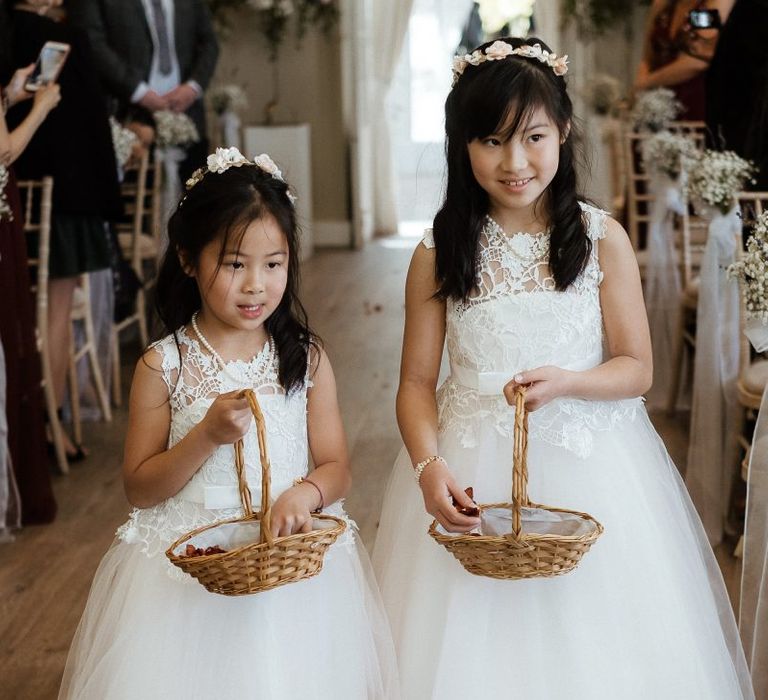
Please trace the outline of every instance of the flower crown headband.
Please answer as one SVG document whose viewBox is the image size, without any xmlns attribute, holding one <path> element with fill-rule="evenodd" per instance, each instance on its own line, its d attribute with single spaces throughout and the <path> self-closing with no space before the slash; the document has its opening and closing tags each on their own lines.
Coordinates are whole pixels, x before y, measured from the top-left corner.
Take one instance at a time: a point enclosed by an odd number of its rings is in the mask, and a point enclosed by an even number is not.
<svg viewBox="0 0 768 700">
<path fill-rule="evenodd" d="M 453 79 L 452 86 L 455 86 L 468 65 L 476 66 L 487 61 L 501 60 L 510 56 L 519 56 L 537 60 L 548 65 L 558 77 L 566 74 L 568 70 L 568 55 L 559 56 L 543 49 L 539 43 L 532 45 L 524 45 L 518 48 L 514 48 L 505 41 L 497 40 L 483 51 L 478 49 L 469 54 L 455 56 L 453 60 Z"/>
<path fill-rule="evenodd" d="M 264 153 L 257 156 L 251 161 L 244 157 L 236 147 L 222 148 L 218 147 L 214 153 L 208 156 L 206 167 L 197 169 L 186 182 L 187 192 L 202 180 L 207 173 L 222 174 L 232 167 L 240 167 L 244 165 L 254 165 L 280 182 L 286 183 L 281 172 L 270 156 Z M 286 194 L 291 204 L 295 205 L 296 197 L 287 189 Z"/>
</svg>

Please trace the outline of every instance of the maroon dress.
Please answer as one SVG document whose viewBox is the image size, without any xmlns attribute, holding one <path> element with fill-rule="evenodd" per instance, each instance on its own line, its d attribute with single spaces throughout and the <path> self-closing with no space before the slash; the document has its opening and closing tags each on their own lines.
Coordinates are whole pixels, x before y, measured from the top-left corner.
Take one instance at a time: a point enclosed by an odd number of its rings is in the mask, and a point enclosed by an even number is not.
<svg viewBox="0 0 768 700">
<path fill-rule="evenodd" d="M 671 28 L 675 10 L 678 0 L 667 0 L 665 7 L 655 16 L 651 29 L 649 41 L 648 66 L 651 72 L 655 71 L 673 62 L 679 55 L 685 43 L 684 23 L 673 35 Z M 687 81 L 667 87 L 673 90 L 684 108 L 679 118 L 685 120 L 704 120 L 706 112 L 705 93 L 705 71 Z M 706 3 L 702 0 L 691 9 L 698 9 Z"/>
<path fill-rule="evenodd" d="M 6 408 L 8 427 L 8 444 L 21 500 L 22 524 L 48 523 L 54 519 L 56 510 L 47 455 L 44 419 L 44 400 L 41 385 L 41 367 L 35 332 L 35 311 L 30 285 L 25 236 L 23 232 L 19 194 L 12 169 L 5 192 L 13 213 L 13 220 L 0 219 L 0 338 L 5 356 L 7 380 Z"/>
</svg>

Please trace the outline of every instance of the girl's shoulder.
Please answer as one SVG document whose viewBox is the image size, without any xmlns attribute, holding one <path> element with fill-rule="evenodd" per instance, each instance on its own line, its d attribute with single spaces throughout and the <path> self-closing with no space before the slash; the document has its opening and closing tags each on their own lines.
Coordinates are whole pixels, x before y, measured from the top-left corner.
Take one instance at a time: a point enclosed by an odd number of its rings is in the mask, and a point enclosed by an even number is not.
<svg viewBox="0 0 768 700">
<path fill-rule="evenodd" d="M 424 230 L 424 234 L 420 242 L 427 249 L 431 249 L 435 248 L 434 234 L 432 228 L 428 228 Z"/>
<path fill-rule="evenodd" d="M 185 346 L 189 345 L 189 339 L 182 327 L 176 331 L 150 344 L 138 362 L 159 373 L 170 390 L 175 386 L 180 371 L 185 351 Z"/>
</svg>

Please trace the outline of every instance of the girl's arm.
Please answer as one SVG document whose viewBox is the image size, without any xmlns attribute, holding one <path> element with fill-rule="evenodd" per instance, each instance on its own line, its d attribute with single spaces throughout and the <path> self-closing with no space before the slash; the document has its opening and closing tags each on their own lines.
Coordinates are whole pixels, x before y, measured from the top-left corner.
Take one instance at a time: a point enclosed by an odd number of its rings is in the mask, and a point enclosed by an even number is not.
<svg viewBox="0 0 768 700">
<path fill-rule="evenodd" d="M 637 397 L 648 391 L 652 382 L 652 354 L 649 330 L 638 267 L 628 235 L 615 220 L 607 218 L 606 237 L 599 242 L 599 260 L 604 276 L 600 288 L 600 299 L 606 336 L 609 359 L 595 368 L 584 371 L 571 371 L 549 366 L 521 372 L 505 386 L 504 393 L 510 405 L 514 402 L 514 389 L 521 384 L 532 384 L 527 393 L 526 406 L 533 411 L 557 397 L 570 396 L 594 400 L 611 400 Z"/>
<path fill-rule="evenodd" d="M 10 133 L 10 145 L 9 162 L 13 163 L 23 152 L 32 138 L 51 110 L 57 105 L 61 98 L 59 84 L 50 84 L 39 89 L 35 94 L 33 106 L 27 117 Z"/>
<path fill-rule="evenodd" d="M 310 452 L 315 467 L 306 480 L 283 492 L 273 506 L 271 522 L 274 536 L 285 536 L 299 532 L 308 532 L 312 530 L 311 512 L 322 506 L 326 506 L 339 500 L 348 493 L 351 483 L 347 445 L 337 398 L 335 379 L 331 365 L 324 350 L 312 351 L 314 356 L 312 364 L 316 368 L 312 376 L 313 385 L 307 392 L 307 427 Z"/>
<path fill-rule="evenodd" d="M 397 396 L 397 416 L 401 434 L 413 465 L 438 453 L 438 431 L 436 391 L 445 336 L 446 303 L 434 297 L 438 287 L 434 274 L 436 253 L 419 243 L 412 259 L 406 283 L 406 315 L 399 389 Z M 451 503 L 451 494 L 464 508 L 474 505 L 454 479 L 444 461 L 434 460 L 423 470 L 420 482 L 426 508 L 448 531 L 466 531 L 478 526 L 479 519 L 461 515 Z"/>
<path fill-rule="evenodd" d="M 241 392 L 231 392 L 217 397 L 202 420 L 181 440 L 171 448 L 167 448 L 171 416 L 167 385 L 162 378 L 161 358 L 154 349 L 149 349 L 138 362 L 131 387 L 128 430 L 126 439 L 123 466 L 124 486 L 128 500 L 135 506 L 141 508 L 151 507 L 178 493 L 217 447 L 222 444 L 233 443 L 247 432 L 252 418 L 246 399 L 237 397 Z"/>
</svg>

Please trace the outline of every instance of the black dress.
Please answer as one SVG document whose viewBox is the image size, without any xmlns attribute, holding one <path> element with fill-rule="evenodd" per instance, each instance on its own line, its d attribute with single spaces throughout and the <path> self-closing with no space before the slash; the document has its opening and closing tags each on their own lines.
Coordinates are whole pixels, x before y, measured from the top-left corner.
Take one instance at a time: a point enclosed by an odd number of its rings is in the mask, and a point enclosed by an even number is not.
<svg viewBox="0 0 768 700">
<path fill-rule="evenodd" d="M 11 13 L 12 59 L 16 67 L 25 66 L 35 61 L 43 44 L 49 40 L 69 43 L 72 48 L 59 80 L 63 97 L 38 130 L 25 151 L 15 164 L 18 179 L 37 179 L 50 174 L 54 179 L 50 266 L 50 277 L 68 277 L 109 267 L 111 254 L 103 221 L 117 218 L 122 211 L 117 170 L 104 98 L 99 84 L 87 38 L 81 31 L 27 11 L 15 10 Z M 32 105 L 27 101 L 11 109 L 6 117 L 10 129 L 17 125 L 28 115 Z"/>
<path fill-rule="evenodd" d="M 768 0 L 737 0 L 722 31 L 707 77 L 707 122 L 715 147 L 729 149 L 754 162 L 759 169 L 755 184 L 749 187 L 758 191 L 768 190 L 768 50 L 766 46 L 765 32 L 768 25 Z"/>
</svg>

